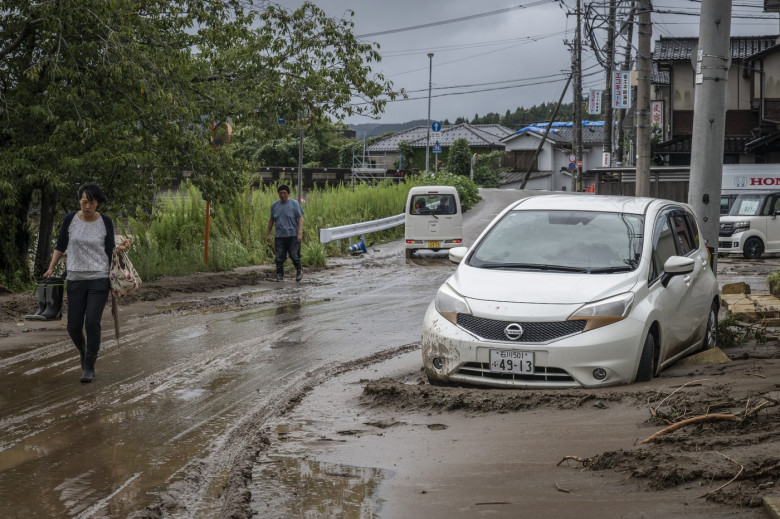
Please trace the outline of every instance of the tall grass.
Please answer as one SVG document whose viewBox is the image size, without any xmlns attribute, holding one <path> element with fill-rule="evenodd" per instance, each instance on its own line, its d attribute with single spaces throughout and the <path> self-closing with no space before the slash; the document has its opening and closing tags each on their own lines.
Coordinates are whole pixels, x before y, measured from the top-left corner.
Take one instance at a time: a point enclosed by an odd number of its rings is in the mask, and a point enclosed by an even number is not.
<svg viewBox="0 0 780 519">
<path fill-rule="evenodd" d="M 229 202 L 211 204 L 209 247 L 209 262 L 205 263 L 205 244 L 206 204 L 198 190 L 190 184 L 184 184 L 177 194 L 161 200 L 155 213 L 151 215 L 141 214 L 129 220 L 127 230 L 133 237 L 132 260 L 142 279 L 150 280 L 162 275 L 182 275 L 197 272 L 230 270 L 238 266 L 273 264 L 273 246 L 265 237 L 272 203 L 278 199 L 277 185 L 265 185 L 258 188 L 245 187 Z M 464 207 L 471 207 L 478 199 L 476 188 L 467 177 L 440 174 L 440 177 L 426 176 L 408 178 L 404 183 L 386 181 L 374 186 L 362 184 L 354 186 L 341 185 L 312 190 L 304 195 L 304 229 L 301 253 L 303 265 L 307 267 L 325 267 L 327 257 L 344 253 L 350 243 L 319 243 L 320 228 L 341 226 L 393 216 L 403 212 L 409 189 L 415 185 L 438 184 L 456 185 L 461 195 Z M 370 234 L 367 241 L 380 243 L 403 238 L 403 226 Z M 297 192 L 296 186 L 290 185 L 293 193 Z"/>
</svg>

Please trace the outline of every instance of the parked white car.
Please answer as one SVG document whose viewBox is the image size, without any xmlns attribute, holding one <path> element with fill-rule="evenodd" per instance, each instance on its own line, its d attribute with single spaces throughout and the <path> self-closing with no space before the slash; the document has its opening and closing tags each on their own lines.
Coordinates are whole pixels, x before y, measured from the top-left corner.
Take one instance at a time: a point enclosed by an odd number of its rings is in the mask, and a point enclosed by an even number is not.
<svg viewBox="0 0 780 519">
<path fill-rule="evenodd" d="M 648 380 L 679 358 L 716 344 L 717 318 L 720 301 L 708 251 L 700 234 L 691 206 L 661 199 L 568 194 L 527 197 L 509 206 L 490 223 L 471 248 L 450 249 L 449 260 L 460 263 L 454 274 L 440 287 L 424 318 L 422 338 L 423 367 L 432 384 L 473 384 L 497 387 L 549 388 L 608 386 Z"/>
<path fill-rule="evenodd" d="M 734 199 L 728 214 L 720 217 L 719 230 L 719 253 L 728 254 L 742 254 L 745 259 L 756 259 L 765 253 L 780 253 L 780 195 L 780 191 L 753 191 L 740 194 Z"/>
</svg>

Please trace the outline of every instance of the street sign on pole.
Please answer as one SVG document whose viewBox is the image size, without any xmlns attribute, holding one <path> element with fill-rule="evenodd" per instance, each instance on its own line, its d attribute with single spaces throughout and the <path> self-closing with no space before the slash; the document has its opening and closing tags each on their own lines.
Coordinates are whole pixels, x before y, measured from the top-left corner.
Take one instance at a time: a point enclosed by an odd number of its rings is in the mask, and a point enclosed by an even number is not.
<svg viewBox="0 0 780 519">
<path fill-rule="evenodd" d="M 432 151 L 434 154 L 438 154 L 442 153 L 442 149 L 440 143 L 437 141 L 436 140 L 432 150 Z"/>
<path fill-rule="evenodd" d="M 440 132 L 442 127 L 441 122 L 437 121 L 435 121 L 431 123 L 431 128 L 432 132 Z"/>
</svg>

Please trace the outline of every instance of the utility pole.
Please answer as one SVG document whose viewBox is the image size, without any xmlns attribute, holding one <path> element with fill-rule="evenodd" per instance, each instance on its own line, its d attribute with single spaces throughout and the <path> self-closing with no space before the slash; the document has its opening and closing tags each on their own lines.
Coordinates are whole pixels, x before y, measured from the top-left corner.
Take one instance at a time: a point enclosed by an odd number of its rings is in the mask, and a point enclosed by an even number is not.
<svg viewBox="0 0 780 519">
<path fill-rule="evenodd" d="M 640 197 L 651 196 L 650 189 L 650 137 L 651 133 L 650 122 L 651 46 L 651 14 L 652 6 L 650 0 L 640 0 L 638 10 L 638 40 L 637 63 L 637 101 L 635 109 L 636 127 L 636 141 L 637 154 L 636 167 L 636 185 L 635 196 Z"/>
<path fill-rule="evenodd" d="M 429 162 L 430 142 L 431 120 L 430 111 L 431 113 L 431 97 L 432 75 L 432 59 L 434 55 L 433 53 L 428 53 L 427 55 L 429 58 L 429 78 L 428 101 L 427 135 L 426 140 L 425 172 L 429 172 Z"/>
<path fill-rule="evenodd" d="M 613 109 L 612 92 L 611 88 L 615 61 L 615 49 L 616 0 L 610 0 L 609 13 L 607 41 L 606 58 L 607 67 L 606 72 L 606 101 L 604 127 L 603 152 L 609 154 L 609 162 L 607 166 L 612 166 L 612 161 Z"/>
<path fill-rule="evenodd" d="M 700 19 L 700 34 L 696 53 L 691 60 L 694 67 L 694 112 L 690 178 L 688 201 L 697 214 L 700 229 L 712 254 L 712 269 L 716 271 L 717 257 L 720 199 L 724 145 L 728 72 L 731 64 L 730 34 L 732 0 L 711 0 L 702 3 Z"/>
<path fill-rule="evenodd" d="M 576 24 L 574 48 L 574 101 L 573 105 L 574 111 L 574 120 L 573 137 L 576 160 L 576 165 L 572 181 L 572 192 L 581 191 L 583 150 L 582 141 L 582 88 L 581 65 L 581 0 L 577 0 L 576 7 Z"/>
<path fill-rule="evenodd" d="M 634 26 L 634 21 L 636 9 L 636 0 L 631 8 L 628 20 L 621 27 L 622 34 L 624 26 L 628 31 L 626 38 L 626 48 L 622 70 L 632 70 L 632 50 Z M 620 109 L 618 113 L 617 136 L 617 142 L 615 148 L 616 162 L 622 165 L 625 159 L 624 154 L 624 129 L 623 125 L 626 113 L 626 109 Z"/>
</svg>

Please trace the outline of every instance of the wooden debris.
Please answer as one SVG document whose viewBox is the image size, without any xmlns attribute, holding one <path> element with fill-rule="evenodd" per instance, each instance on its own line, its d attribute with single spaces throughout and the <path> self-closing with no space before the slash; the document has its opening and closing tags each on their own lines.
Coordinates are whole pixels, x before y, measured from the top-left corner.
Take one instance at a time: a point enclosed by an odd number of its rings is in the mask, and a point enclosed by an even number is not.
<svg viewBox="0 0 780 519">
<path fill-rule="evenodd" d="M 696 423 L 712 421 L 728 420 L 737 421 L 741 420 L 736 415 L 730 414 L 708 414 L 689 418 L 673 424 L 659 431 L 647 438 L 636 443 L 641 444 L 652 442 L 659 437 L 691 424 Z"/>
<path fill-rule="evenodd" d="M 744 470 L 744 466 L 740 464 L 730 457 L 718 452 L 718 454 L 722 456 L 733 463 L 740 466 L 740 468 L 736 475 L 730 480 L 716 489 L 698 497 L 705 498 L 718 492 L 725 487 L 730 484 L 737 479 Z"/>
</svg>

